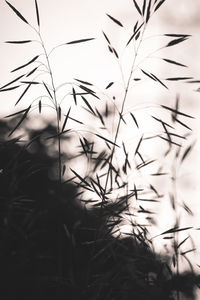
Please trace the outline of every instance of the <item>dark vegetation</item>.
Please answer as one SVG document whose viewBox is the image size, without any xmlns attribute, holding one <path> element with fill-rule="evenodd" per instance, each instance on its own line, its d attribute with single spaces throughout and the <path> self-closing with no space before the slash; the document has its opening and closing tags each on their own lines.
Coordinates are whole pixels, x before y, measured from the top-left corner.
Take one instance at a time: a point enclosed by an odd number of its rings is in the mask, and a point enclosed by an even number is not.
<svg viewBox="0 0 200 300">
<path fill-rule="evenodd" d="M 38 137 L 33 143 L 37 144 L 36 151 L 31 154 L 25 146 L 21 146 L 18 139 L 1 139 L 0 149 L 1 185 L 1 213 L 0 218 L 1 228 L 0 237 L 1 241 L 0 256 L 1 295 L 2 299 L 121 299 L 174 299 L 175 291 L 180 291 L 192 296 L 194 286 L 199 282 L 198 277 L 191 272 L 177 275 L 172 273 L 169 266 L 169 258 L 156 254 L 152 249 L 143 229 L 143 234 L 133 235 L 120 239 L 113 237 L 110 230 L 113 226 L 112 220 L 119 221 L 121 211 L 126 209 L 127 201 L 123 198 L 112 204 L 108 202 L 100 208 L 85 209 L 78 200 L 78 189 L 73 183 L 65 183 L 60 187 L 58 180 L 51 180 L 48 175 L 56 158 L 47 156 L 44 145 L 39 138 L 43 133 L 52 134 L 55 128 L 48 126 L 41 132 L 30 131 L 30 139 Z M 1 136 L 8 133 L 7 123 L 1 122 Z M 63 274 L 60 278 L 58 274 Z"/>
<path fill-rule="evenodd" d="M 1 285 L 0 290 L 2 299 L 61 299 L 114 300 L 179 299 L 183 296 L 194 299 L 194 290 L 199 284 L 199 275 L 195 273 L 189 261 L 185 255 L 194 248 L 182 253 L 180 249 L 187 239 L 179 241 L 177 237 L 180 231 L 187 231 L 193 227 L 181 227 L 177 218 L 174 227 L 160 234 L 173 243 L 173 253 L 159 254 L 154 250 L 152 239 L 145 225 L 141 225 L 135 218 L 135 213 L 146 214 L 150 224 L 153 224 L 152 211 L 144 207 L 143 202 L 158 202 L 162 197 L 154 186 L 148 185 L 155 195 L 150 198 L 145 198 L 146 185 L 132 188 L 124 178 L 134 171 L 141 175 L 138 171 L 153 163 L 154 160 L 146 159 L 140 149 L 143 142 L 149 139 L 163 140 L 167 145 L 164 156 L 171 156 L 182 164 L 192 148 L 192 144 L 187 147 L 183 143 L 189 135 L 190 128 L 184 120 L 193 117 L 180 111 L 178 96 L 174 108 L 164 105 L 159 107 L 169 113 L 170 122 L 153 116 L 154 120 L 162 127 L 163 132 L 151 137 L 141 136 L 136 146 L 134 157 L 130 164 L 130 156 L 123 141 L 118 145 L 121 127 L 126 126 L 127 118 L 124 109 L 132 81 L 138 82 L 143 78 L 133 78 L 138 51 L 148 22 L 165 1 L 144 1 L 141 8 L 137 1 L 133 1 L 133 7 L 137 10 L 140 19 L 134 25 L 133 32 L 127 41 L 126 48 L 133 42 L 135 51 L 127 83 L 124 79 L 124 92 L 121 105 L 114 113 L 107 103 L 103 106 L 105 110 L 101 111 L 98 106 L 90 102 L 91 98 L 100 100 L 100 96 L 95 90 L 95 86 L 88 81 L 76 79 L 68 93 L 74 103 L 65 112 L 58 97 L 49 57 L 40 33 L 40 15 L 37 1 L 35 1 L 37 28 L 33 27 L 11 3 L 6 2 L 13 12 L 36 32 L 42 49 L 45 62 L 36 67 L 31 65 L 37 62 L 39 55 L 11 71 L 16 72 L 28 67 L 26 74 L 20 75 L 0 88 L 1 93 L 26 86 L 14 105 L 17 105 L 29 90 L 38 85 L 44 88 L 46 95 L 34 99 L 28 107 L 9 115 L 9 121 L 2 120 L 0 124 L 1 139 L 0 144 L 0 266 Z M 75 133 L 68 126 L 69 119 L 82 124 L 78 118 L 72 117 L 71 112 L 77 106 L 80 99 L 84 105 L 84 110 L 102 125 L 92 132 L 80 135 L 76 153 L 71 158 L 63 148 L 63 140 L 68 140 L 68 146 L 71 147 L 70 134 Z M 46 96 L 56 115 L 56 126 L 48 124 L 41 130 L 28 130 L 29 114 L 37 108 L 40 114 L 46 105 L 43 101 Z M 165 79 L 165 83 L 150 71 L 140 69 L 142 75 L 167 89 L 168 81 L 184 81 L 196 83 L 188 76 Z M 91 169 L 85 177 L 81 176 L 78 171 L 65 166 L 73 159 L 86 160 Z M 170 47 L 188 40 L 189 35 L 181 34 L 165 34 L 170 40 L 164 47 Z M 132 232 L 123 235 L 119 233 L 125 215 L 131 217 Z M 113 117 L 117 129 L 111 137 L 106 133 L 106 121 Z M 115 59 L 119 61 L 119 55 L 107 35 L 103 33 L 108 49 Z M 191 268 L 182 274 L 179 269 L 180 255 L 184 256 Z M 115 159 L 117 147 L 123 149 L 124 162 L 119 166 Z M 65 43 L 65 45 L 72 45 L 91 41 L 95 38 L 84 38 Z M 39 79 L 43 72 L 39 68 L 45 64 L 49 78 L 45 81 Z M 11 44 L 31 44 L 32 40 L 6 41 Z M 167 63 L 181 67 L 187 66 L 170 59 L 162 59 Z M 135 127 L 140 128 L 135 116 L 131 110 L 128 115 L 134 123 Z M 50 154 L 48 140 L 52 140 L 51 145 L 57 145 L 57 150 Z M 165 175 L 162 166 L 152 175 L 157 176 Z M 173 209 L 176 213 L 176 197 L 170 194 Z M 122 23 L 110 15 L 107 16 L 117 25 L 123 27 Z M 176 131 L 177 124 L 187 131 L 182 134 Z M 92 192 L 94 197 L 84 198 L 84 191 Z M 19 136 L 18 128 L 23 128 L 26 138 Z M 115 83 L 111 81 L 104 90 L 112 89 Z M 134 200 L 138 204 L 134 211 L 131 206 Z M 112 198 L 115 191 L 120 191 L 117 197 Z M 191 213 L 190 209 L 185 204 L 184 209 Z M 171 174 L 174 182 L 176 177 Z M 99 147 L 99 140 L 103 146 Z"/>
</svg>

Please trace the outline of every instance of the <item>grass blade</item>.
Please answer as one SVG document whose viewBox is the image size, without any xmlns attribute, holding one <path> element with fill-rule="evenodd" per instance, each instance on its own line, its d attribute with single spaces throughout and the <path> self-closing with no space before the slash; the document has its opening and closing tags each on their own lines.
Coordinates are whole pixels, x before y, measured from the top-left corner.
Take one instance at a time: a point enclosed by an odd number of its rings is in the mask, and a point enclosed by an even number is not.
<svg viewBox="0 0 200 300">
<path fill-rule="evenodd" d="M 36 61 L 36 60 L 39 56 L 38 55 L 36 56 L 28 62 L 25 64 L 11 71 L 12 72 L 18 71 L 18 70 L 23 68 L 27 66 L 35 61 Z"/>
<path fill-rule="evenodd" d="M 187 37 L 180 37 L 182 38 L 175 39 L 169 42 L 165 47 L 170 47 L 178 44 L 188 39 Z"/>
<path fill-rule="evenodd" d="M 1 87 L 0 90 L 5 88 L 15 82 L 21 79 L 24 75 L 22 75 L 16 78 L 10 82 Z"/>
<path fill-rule="evenodd" d="M 8 5 L 15 13 L 21 20 L 28 24 L 30 24 L 28 22 L 16 8 L 11 4 L 7 1 L 5 1 Z"/>
<path fill-rule="evenodd" d="M 76 92 L 74 88 L 72 88 L 72 92 L 75 105 L 77 105 Z"/>
<path fill-rule="evenodd" d="M 194 227 L 189 227 L 181 228 L 176 227 L 172 228 L 160 234 L 160 235 L 164 235 L 165 234 L 178 232 L 188 230 L 193 228 Z"/>
<path fill-rule="evenodd" d="M 102 31 L 103 34 L 105 38 L 109 45 L 111 45 L 110 41 L 105 33 Z"/>
<path fill-rule="evenodd" d="M 32 40 L 23 40 L 19 41 L 15 40 L 17 41 L 5 41 L 5 43 L 16 44 L 24 44 L 32 42 Z"/>
<path fill-rule="evenodd" d="M 20 120 L 17 124 L 12 130 L 9 134 L 9 136 L 11 136 L 21 124 L 26 118 L 31 107 L 31 104 L 25 111 L 25 112 Z"/>
<path fill-rule="evenodd" d="M 93 40 L 96 38 L 88 38 L 84 39 L 81 39 L 72 41 L 65 43 L 69 45 L 70 44 L 74 44 L 81 43 Z"/>
<path fill-rule="evenodd" d="M 183 162 L 185 158 L 186 158 L 193 148 L 195 144 L 194 142 L 193 144 L 192 144 L 186 148 L 185 153 L 184 151 L 183 155 L 181 159 L 181 162 Z"/>
<path fill-rule="evenodd" d="M 61 132 L 62 131 L 63 132 L 65 128 L 67 121 L 68 120 L 71 109 L 71 107 L 70 107 L 67 113 L 63 124 Z"/>
<path fill-rule="evenodd" d="M 3 92 L 13 90 L 18 88 L 19 86 L 20 88 L 20 85 L 16 85 L 18 86 L 15 86 L 3 89 L 0 89 L 0 92 Z"/>
<path fill-rule="evenodd" d="M 40 22 L 39 11 L 38 7 L 37 0 L 35 0 L 35 7 L 36 11 L 37 21 L 38 27 L 40 27 Z"/>
<path fill-rule="evenodd" d="M 15 116 L 22 113 L 26 111 L 28 109 L 25 109 L 21 110 L 15 113 L 5 116 L 5 118 L 7 118 Z"/>
<path fill-rule="evenodd" d="M 135 117 L 131 112 L 130 114 L 134 121 L 137 127 L 138 129 L 139 127 L 138 123 Z"/>
<path fill-rule="evenodd" d="M 107 89 L 111 87 L 114 83 L 115 82 L 110 82 L 106 87 L 105 89 Z"/>
<path fill-rule="evenodd" d="M 161 105 L 161 107 L 172 112 L 176 115 L 178 114 L 189 118 L 195 118 L 189 115 L 179 111 L 180 110 L 174 109 L 173 108 L 163 105 Z"/>
<path fill-rule="evenodd" d="M 182 34 L 164 34 L 164 36 L 173 37 L 189 37 L 192 35 Z"/>
<path fill-rule="evenodd" d="M 144 24 L 144 22 L 142 22 L 142 23 L 133 34 L 128 41 L 126 45 L 127 47 L 129 44 L 137 34 L 141 28 Z"/>
<path fill-rule="evenodd" d="M 146 0 L 144 0 L 143 2 L 142 13 L 144 17 L 146 6 Z"/>
<path fill-rule="evenodd" d="M 177 81 L 186 80 L 193 79 L 193 77 L 169 77 L 171 78 L 167 78 L 164 80 L 173 81 Z"/>
<path fill-rule="evenodd" d="M 84 96 L 81 96 L 82 100 L 84 101 L 88 108 L 92 113 L 94 115 L 96 115 L 93 109 L 87 100 Z"/>
<path fill-rule="evenodd" d="M 89 82 L 81 80 L 74 78 L 75 80 L 81 83 L 92 86 L 94 85 Z"/>
<path fill-rule="evenodd" d="M 112 144 L 113 145 L 117 147 L 119 147 L 117 144 L 106 138 L 98 134 L 95 134 L 96 136 L 102 139 L 107 142 Z"/>
<path fill-rule="evenodd" d="M 138 153 L 139 148 L 143 139 L 143 134 L 139 141 L 135 151 L 135 154 Z"/>
<path fill-rule="evenodd" d="M 17 105 L 25 94 L 27 92 L 31 85 L 31 82 L 26 88 L 19 98 L 15 104 L 15 107 Z"/>
<path fill-rule="evenodd" d="M 35 68 L 29 72 L 26 76 L 27 77 L 28 77 L 34 73 L 38 68 L 37 66 L 36 68 Z"/>
<path fill-rule="evenodd" d="M 147 23 L 149 21 L 151 12 L 151 0 L 149 0 L 149 3 L 147 9 L 146 22 Z"/>
<path fill-rule="evenodd" d="M 43 82 L 43 84 L 49 95 L 52 100 L 53 98 L 53 96 L 52 96 L 50 91 L 45 82 Z"/>
<path fill-rule="evenodd" d="M 169 88 L 159 79 L 159 78 L 154 75 L 155 74 L 150 73 L 155 79 L 157 81 L 167 89 Z"/>
<path fill-rule="evenodd" d="M 160 7 L 165 1 L 166 0 L 162 0 L 159 2 L 158 3 L 155 8 L 154 11 L 157 11 Z"/>
<path fill-rule="evenodd" d="M 140 8 L 136 1 L 137 0 L 133 0 L 133 2 L 139 14 L 142 16 L 142 13 Z"/>
<path fill-rule="evenodd" d="M 110 15 L 108 14 L 106 14 L 111 20 L 120 26 L 123 27 L 122 23 Z"/>
<path fill-rule="evenodd" d="M 84 183 L 85 185 L 90 187 L 89 183 L 76 172 L 72 169 L 70 167 L 70 169 L 74 174 L 76 177 L 80 179 L 80 181 Z"/>
<path fill-rule="evenodd" d="M 163 59 L 163 60 L 171 64 L 173 64 L 184 67 L 188 67 L 185 65 L 180 63 L 173 60 L 168 59 L 164 58 Z"/>
</svg>

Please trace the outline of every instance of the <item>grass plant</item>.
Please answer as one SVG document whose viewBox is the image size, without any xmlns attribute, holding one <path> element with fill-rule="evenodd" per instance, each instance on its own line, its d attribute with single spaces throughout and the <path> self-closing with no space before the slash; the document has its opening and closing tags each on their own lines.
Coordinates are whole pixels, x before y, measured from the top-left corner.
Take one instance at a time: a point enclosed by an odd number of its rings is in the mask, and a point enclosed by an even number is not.
<svg viewBox="0 0 200 300">
<path fill-rule="evenodd" d="M 179 202 L 176 195 L 176 180 L 178 167 L 184 162 L 194 146 L 194 142 L 186 143 L 192 138 L 189 122 L 194 118 L 180 109 L 180 99 L 177 95 L 174 107 L 155 104 L 150 106 L 156 109 L 151 118 L 159 129 L 152 133 L 142 132 L 141 125 L 137 118 L 136 107 L 128 108 L 128 98 L 134 96 L 134 86 L 146 80 L 151 81 L 160 88 L 169 90 L 169 83 L 183 82 L 190 84 L 197 82 L 193 77 L 185 75 L 161 79 L 155 72 L 143 67 L 145 60 L 163 49 L 177 46 L 189 39 L 190 34 L 168 33 L 163 35 L 167 42 L 160 48 L 142 58 L 139 55 L 150 20 L 165 4 L 166 0 L 156 0 L 132 1 L 138 16 L 122 52 L 115 48 L 111 39 L 103 30 L 102 35 L 111 57 L 119 65 L 123 88 L 118 103 L 115 96 L 110 97 L 109 90 L 115 91 L 116 82 L 110 80 L 103 91 L 98 89 L 96 85 L 84 79 L 74 79 L 72 83 L 66 83 L 56 86 L 51 63 L 51 53 L 59 47 L 77 47 L 81 44 L 92 43 L 94 38 L 89 36 L 67 42 L 57 46 L 48 52 L 41 31 L 39 3 L 35 0 L 35 15 L 37 26 L 33 26 L 12 3 L 5 1 L 17 18 L 32 29 L 41 48 L 40 53 L 10 72 L 15 75 L 14 79 L 0 87 L 0 93 L 23 89 L 15 105 L 16 108 L 31 90 L 43 88 L 45 94 L 33 99 L 26 108 L 14 112 L 5 117 L 9 122 L 2 121 L 1 126 L 2 131 L 0 177 L 3 188 L 1 192 L 2 211 L 1 216 L 1 257 L 2 269 L 1 274 L 4 285 L 0 291 L 6 295 L 4 299 L 14 299 L 14 294 L 23 299 L 119 299 L 182 299 L 183 295 L 194 298 L 194 289 L 199 285 L 199 278 L 187 256 L 194 248 L 181 249 L 190 239 L 189 233 L 193 226 L 182 226 L 179 212 L 180 204 L 186 212 L 191 215 L 193 211 L 184 203 Z M 162 202 L 163 197 L 169 197 L 175 217 L 174 225 L 155 236 L 151 235 L 150 227 L 156 226 L 155 204 Z M 40 116 L 47 105 L 55 112 L 55 126 L 47 125 L 43 130 L 23 130 L 29 138 L 25 141 L 19 135 L 19 129 L 27 126 L 31 113 L 37 109 Z M 172 160 L 171 174 L 165 171 L 165 165 L 157 158 L 149 157 L 146 145 L 151 141 L 162 146 L 164 161 Z M 169 243 L 172 249 L 170 253 L 158 253 L 154 247 L 154 240 L 159 236 Z M 171 178 L 168 194 L 163 196 L 157 188 L 155 179 L 167 176 Z M 136 141 L 132 150 L 123 135 L 132 121 Z M 159 57 L 162 63 L 186 70 L 186 65 L 171 58 Z M 87 119 L 82 121 L 75 113 L 81 108 L 89 116 L 94 124 L 93 128 L 87 124 Z M 72 166 L 71 162 L 82 160 L 87 171 L 84 175 Z M 121 30 L 126 26 L 116 17 L 106 14 L 110 21 Z M 20 47 L 36 40 L 7 40 L 6 42 Z M 76 151 L 71 156 L 67 153 L 66 144 L 72 148 L 71 136 L 76 138 Z M 127 51 L 132 54 L 127 72 L 124 71 L 123 58 Z M 189 268 L 185 273 L 180 271 L 181 257 L 187 261 Z M 66 93 L 60 98 L 59 90 L 67 86 Z M 66 96 L 70 99 L 68 109 L 64 105 Z M 129 231 L 122 232 L 123 225 L 129 226 Z M 76 130 L 71 126 L 73 122 L 80 126 Z M 142 214 L 144 223 L 137 221 Z M 55 147 L 54 154 L 50 152 L 50 147 Z M 178 236 L 182 233 L 186 233 L 183 239 Z M 164 117 L 160 117 L 160 111 L 164 111 Z M 110 101 L 105 100 L 105 94 Z M 57 173 L 56 177 L 49 175 Z M 135 181 L 131 179 L 134 173 Z"/>
</svg>

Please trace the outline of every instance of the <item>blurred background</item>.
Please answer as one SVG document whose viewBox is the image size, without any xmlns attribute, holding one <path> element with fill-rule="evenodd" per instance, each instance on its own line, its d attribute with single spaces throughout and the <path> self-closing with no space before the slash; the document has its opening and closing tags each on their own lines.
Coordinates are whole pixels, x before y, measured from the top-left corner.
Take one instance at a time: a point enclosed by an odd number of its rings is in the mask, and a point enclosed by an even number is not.
<svg viewBox="0 0 200 300">
<path fill-rule="evenodd" d="M 115 99 L 116 106 L 121 103 L 123 89 L 121 72 L 115 58 L 108 50 L 102 31 L 108 36 L 120 56 L 120 64 L 126 81 L 130 70 L 132 50 L 124 50 L 127 42 L 132 33 L 133 27 L 138 19 L 138 15 L 132 0 L 103 0 L 99 1 L 89 0 L 60 0 L 54 1 L 38 0 L 41 23 L 41 34 L 48 52 L 58 45 L 83 38 L 96 38 L 93 41 L 74 46 L 70 45 L 59 47 L 51 53 L 50 60 L 56 86 L 73 82 L 77 78 L 93 83 L 103 98 Z M 177 200 L 181 204 L 183 200 L 194 212 L 193 216 L 178 212 L 181 216 L 181 226 L 200 227 L 200 207 L 199 203 L 200 189 L 199 181 L 200 175 L 200 121 L 199 117 L 200 105 L 199 84 L 168 81 L 168 90 L 147 77 L 142 76 L 143 81 L 134 83 L 125 106 L 125 114 L 133 110 L 140 126 L 140 133 L 135 133 L 132 125 L 122 133 L 130 149 L 137 142 L 142 132 L 152 135 L 158 130 L 157 124 L 151 119 L 151 115 L 161 118 L 167 116 L 156 105 L 160 104 L 175 107 L 177 94 L 180 99 L 180 110 L 195 117 L 186 123 L 193 129 L 186 145 L 195 144 L 192 151 L 182 165 L 178 172 L 176 188 Z M 145 33 L 138 57 L 138 64 L 142 69 L 153 73 L 162 80 L 169 77 L 192 77 L 196 80 L 200 80 L 200 16 L 200 0 L 167 0 L 151 19 Z M 18 18 L 3 0 L 0 0 L 0 45 L 1 49 L 0 62 L 0 87 L 15 78 L 11 71 L 29 60 L 42 51 L 37 42 L 21 45 L 12 45 L 4 42 L 11 40 L 33 40 L 37 38 L 33 30 Z M 0 93 L 1 108 L 0 113 L 1 118 L 25 107 L 38 96 L 30 90 L 15 109 L 14 105 L 22 91 L 12 91 L 5 93 Z M 169 216 L 174 217 L 168 200 L 164 199 L 158 209 L 158 227 L 154 228 L 152 234 L 157 234 L 171 227 L 173 223 Z M 11 2 L 33 26 L 36 26 L 34 0 L 18 0 Z M 156 51 L 171 40 L 162 34 L 176 34 L 174 33 L 192 35 L 188 40 L 176 46 Z M 195 265 L 199 264 L 200 252 L 200 246 L 199 231 L 193 230 L 191 234 L 195 242 L 196 252 L 190 256 Z M 152 142 L 143 150 L 149 157 L 158 156 L 165 144 Z M 166 195 L 171 188 L 171 178 L 160 181 L 160 190 Z M 31 127 L 40 127 L 44 122 L 33 112 Z M 164 62 L 161 58 L 171 59 L 188 66 L 188 68 L 183 68 Z M 52 111 L 47 108 L 43 116 L 47 121 L 53 119 Z M 163 161 L 164 167 L 167 171 L 172 170 L 173 162 L 169 160 Z M 123 28 L 116 25 L 106 14 L 113 16 L 123 24 Z M 110 81 L 115 83 L 104 95 L 103 91 Z M 60 93 L 61 100 L 65 95 L 68 88 L 64 85 Z M 80 111 L 74 113 L 77 118 L 84 118 Z M 66 97 L 63 107 L 70 108 Z M 158 238 L 156 243 L 163 246 L 163 240 Z M 136 70 L 136 77 L 141 76 Z M 96 124 L 90 124 L 91 129 Z M 138 0 L 138 4 L 143 1 Z M 40 94 L 40 89 L 36 93 Z"/>
</svg>

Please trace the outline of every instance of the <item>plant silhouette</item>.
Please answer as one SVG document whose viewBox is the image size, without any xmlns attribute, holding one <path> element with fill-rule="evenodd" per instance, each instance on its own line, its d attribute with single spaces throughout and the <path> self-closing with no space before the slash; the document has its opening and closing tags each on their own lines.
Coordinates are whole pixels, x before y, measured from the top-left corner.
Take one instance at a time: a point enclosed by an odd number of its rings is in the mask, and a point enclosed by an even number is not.
<svg viewBox="0 0 200 300">
<path fill-rule="evenodd" d="M 52 167 L 57 157 L 49 157 L 44 145 L 39 138 L 43 133 L 51 135 L 57 130 L 49 125 L 41 131 L 30 131 L 29 135 L 33 145 L 36 144 L 36 152 L 29 152 L 27 147 L 20 145 L 18 139 L 2 139 L 0 145 L 1 193 L 0 197 L 1 201 L 1 231 L 0 235 L 1 241 L 0 253 L 1 269 L 1 291 L 2 299 L 117 299 L 174 299 L 173 294 L 177 289 L 189 295 L 193 295 L 193 288 L 198 282 L 198 276 L 190 272 L 177 276 L 173 275 L 168 264 L 168 258 L 157 255 L 149 246 L 147 240 L 141 235 L 133 235 L 122 238 L 114 237 L 111 233 L 111 228 L 120 221 L 120 212 L 126 209 L 126 198 L 114 203 L 105 203 L 103 207 L 98 207 L 87 210 L 78 199 L 78 189 L 73 183 L 65 183 L 60 188 L 58 179 L 49 178 L 49 171 Z M 8 125 L 2 121 L 0 129 L 2 136 L 9 132 Z M 58 277 L 58 259 L 61 263 L 62 278 Z M 62 243 L 60 246 L 58 236 L 62 235 Z"/>
</svg>

